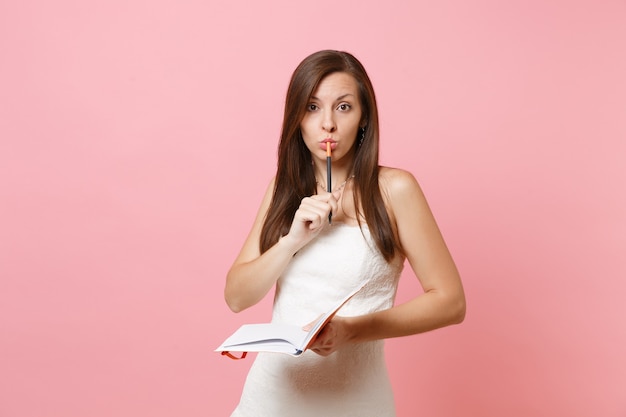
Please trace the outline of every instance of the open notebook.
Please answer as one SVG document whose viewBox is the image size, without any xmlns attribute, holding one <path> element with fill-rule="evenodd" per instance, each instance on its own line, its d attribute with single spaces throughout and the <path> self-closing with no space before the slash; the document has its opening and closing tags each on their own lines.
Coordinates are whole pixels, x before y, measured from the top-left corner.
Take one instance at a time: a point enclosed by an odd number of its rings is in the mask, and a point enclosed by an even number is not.
<svg viewBox="0 0 626 417">
<path fill-rule="evenodd" d="M 299 356 L 308 348 L 315 337 L 345 303 L 365 286 L 364 282 L 344 297 L 331 309 L 318 319 L 310 331 L 304 331 L 301 326 L 288 324 L 274 323 L 246 324 L 242 326 L 223 342 L 215 351 L 235 359 L 245 358 L 247 352 L 272 352 L 289 354 L 293 356 Z M 241 357 L 234 356 L 230 352 L 243 352 Z"/>
</svg>

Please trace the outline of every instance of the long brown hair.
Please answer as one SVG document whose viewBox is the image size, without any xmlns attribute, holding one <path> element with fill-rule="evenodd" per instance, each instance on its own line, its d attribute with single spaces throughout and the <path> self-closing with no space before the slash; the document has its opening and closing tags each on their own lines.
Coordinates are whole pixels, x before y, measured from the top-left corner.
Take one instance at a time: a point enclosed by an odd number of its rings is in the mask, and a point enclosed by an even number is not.
<svg viewBox="0 0 626 417">
<path fill-rule="evenodd" d="M 312 157 L 302 138 L 300 126 L 305 114 L 306 106 L 321 80 L 333 73 L 342 72 L 353 76 L 358 86 L 359 98 L 362 110 L 362 123 L 365 127 L 362 145 L 359 137 L 355 142 L 355 147 L 353 172 L 354 176 L 354 200 L 359 226 L 362 215 L 379 250 L 388 262 L 393 258 L 399 245 L 396 240 L 380 189 L 378 180 L 379 132 L 378 113 L 374 91 L 370 80 L 362 64 L 350 53 L 339 51 L 326 50 L 314 53 L 303 60 L 293 73 L 287 92 L 281 136 L 278 151 L 278 164 L 273 197 L 261 232 L 260 243 L 260 251 L 264 252 L 274 245 L 280 237 L 288 233 L 296 211 L 302 199 L 317 192 L 312 162 Z"/>
</svg>

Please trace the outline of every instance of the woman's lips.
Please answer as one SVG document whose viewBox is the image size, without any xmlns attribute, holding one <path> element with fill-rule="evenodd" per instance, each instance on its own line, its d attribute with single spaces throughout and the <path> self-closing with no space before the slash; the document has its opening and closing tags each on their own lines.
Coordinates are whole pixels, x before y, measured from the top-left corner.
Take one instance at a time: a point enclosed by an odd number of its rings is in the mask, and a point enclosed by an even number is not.
<svg viewBox="0 0 626 417">
<path fill-rule="evenodd" d="M 320 149 L 326 151 L 327 147 L 326 143 L 330 143 L 331 145 L 331 150 L 333 150 L 336 148 L 337 144 L 337 143 L 335 140 L 331 139 L 326 139 L 321 142 L 320 143 Z"/>
</svg>

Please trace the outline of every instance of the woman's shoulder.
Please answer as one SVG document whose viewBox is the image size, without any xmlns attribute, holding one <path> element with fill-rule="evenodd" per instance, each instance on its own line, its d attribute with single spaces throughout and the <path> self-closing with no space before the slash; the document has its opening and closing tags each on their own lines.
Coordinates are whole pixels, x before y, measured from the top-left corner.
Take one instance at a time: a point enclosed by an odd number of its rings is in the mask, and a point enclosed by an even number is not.
<svg viewBox="0 0 626 417">
<path fill-rule="evenodd" d="M 421 187 L 413 174 L 406 170 L 397 168 L 385 167 L 381 167 L 379 171 L 379 185 L 384 199 L 391 215 L 395 217 L 398 211 L 406 207 L 413 207 L 426 204 L 426 199 Z"/>
<path fill-rule="evenodd" d="M 419 185 L 414 175 L 409 171 L 399 168 L 381 166 L 379 170 L 379 183 L 383 191 L 390 196 L 400 193 L 407 192 L 413 190 L 419 190 Z"/>
<path fill-rule="evenodd" d="M 413 174 L 406 170 L 394 168 L 381 168 L 379 174 L 379 182 L 381 190 L 389 216 L 397 233 L 400 228 L 414 227 L 419 218 L 427 218 L 421 216 L 429 213 L 428 203 L 424 194 L 417 180 Z"/>
</svg>

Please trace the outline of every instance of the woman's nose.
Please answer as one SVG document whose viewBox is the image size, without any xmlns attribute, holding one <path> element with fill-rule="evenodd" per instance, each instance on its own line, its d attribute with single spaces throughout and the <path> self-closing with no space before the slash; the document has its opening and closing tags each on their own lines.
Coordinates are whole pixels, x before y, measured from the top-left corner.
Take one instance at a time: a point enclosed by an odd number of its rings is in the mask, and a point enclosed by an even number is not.
<svg viewBox="0 0 626 417">
<path fill-rule="evenodd" d="M 328 132 L 332 132 L 336 130 L 336 125 L 333 117 L 332 112 L 326 112 L 323 119 L 322 124 L 323 129 Z"/>
</svg>

